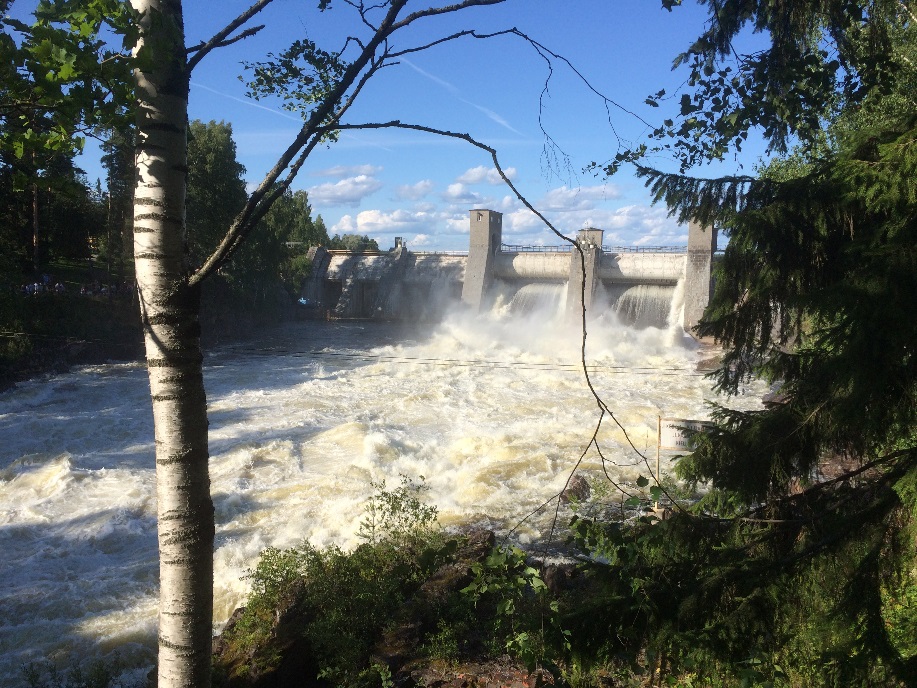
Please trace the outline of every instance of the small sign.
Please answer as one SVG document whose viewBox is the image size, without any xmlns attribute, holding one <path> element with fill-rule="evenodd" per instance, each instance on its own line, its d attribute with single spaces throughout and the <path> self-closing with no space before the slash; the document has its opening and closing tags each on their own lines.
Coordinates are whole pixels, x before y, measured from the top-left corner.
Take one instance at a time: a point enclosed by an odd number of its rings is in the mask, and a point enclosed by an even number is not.
<svg viewBox="0 0 917 688">
<path fill-rule="evenodd" d="M 708 421 L 672 418 L 660 418 L 659 448 L 662 449 L 690 451 L 694 449 L 690 434 L 694 432 L 701 432 L 706 431 L 714 425 Z"/>
</svg>

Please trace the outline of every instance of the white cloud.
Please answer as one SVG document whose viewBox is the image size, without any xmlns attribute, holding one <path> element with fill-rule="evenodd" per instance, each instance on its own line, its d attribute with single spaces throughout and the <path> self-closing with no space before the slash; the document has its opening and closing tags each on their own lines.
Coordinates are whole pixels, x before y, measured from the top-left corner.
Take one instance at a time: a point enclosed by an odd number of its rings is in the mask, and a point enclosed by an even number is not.
<svg viewBox="0 0 917 688">
<path fill-rule="evenodd" d="M 683 246 L 686 242 L 686 232 L 667 213 L 664 208 L 636 205 L 615 209 L 592 208 L 576 210 L 547 210 L 536 204 L 558 231 L 570 238 L 575 237 L 580 228 L 592 227 L 604 230 L 603 243 L 607 246 L 639 245 L 662 246 Z M 564 241 L 551 231 L 540 218 L 526 208 L 516 205 L 503 212 L 503 231 L 504 243 L 526 245 L 561 245 Z M 467 213 L 456 213 L 444 222 L 449 233 L 468 234 Z M 512 199 L 506 198 L 505 202 L 509 206 Z"/>
<path fill-rule="evenodd" d="M 338 222 L 332 225 L 329 230 L 329 234 L 348 234 L 356 233 L 357 229 L 356 219 L 352 215 L 346 214 L 340 218 Z"/>
<path fill-rule="evenodd" d="M 617 198 L 620 194 L 616 187 L 603 185 L 586 187 L 569 188 L 565 185 L 548 191 L 535 206 L 545 210 L 558 211 L 589 210 L 596 207 L 596 203 Z"/>
<path fill-rule="evenodd" d="M 421 228 L 427 229 L 430 224 L 436 221 L 436 218 L 425 212 L 414 212 L 403 210 L 386 211 L 375 209 L 358 212 L 355 218 L 349 215 L 343 216 L 340 221 L 331 228 L 334 233 L 381 234 L 391 234 L 402 233 L 406 230 L 416 231 Z"/>
<path fill-rule="evenodd" d="M 532 212 L 526 208 L 520 208 L 503 215 L 503 228 L 504 234 L 520 234 L 534 230 L 539 230 L 545 227 L 544 223 Z"/>
<path fill-rule="evenodd" d="M 361 176 L 372 176 L 377 174 L 382 171 L 382 167 L 365 164 L 364 165 L 342 166 L 336 166 L 312 172 L 310 176 L 315 176 L 341 178 Z"/>
<path fill-rule="evenodd" d="M 511 196 L 499 198 L 485 198 L 484 202 L 422 203 L 399 209 L 385 208 L 367 209 L 345 215 L 329 229 L 333 233 L 354 233 L 372 235 L 382 246 L 398 236 L 407 238 L 409 248 L 467 249 L 467 237 L 469 230 L 469 209 L 483 207 L 503 213 L 503 240 L 506 244 L 558 246 L 565 242 L 546 226 L 542 220 Z M 668 215 L 665 208 L 645 205 L 629 205 L 617 208 L 605 203 L 583 204 L 581 195 L 598 197 L 597 186 L 578 196 L 571 189 L 553 189 L 552 197 L 562 209 L 547 209 L 540 202 L 535 205 L 565 237 L 574 237 L 583 227 L 593 227 L 604 230 L 603 243 L 607 246 L 685 246 L 687 230 Z M 453 200 L 475 196 L 464 184 L 457 182 L 446 191 Z"/>
<path fill-rule="evenodd" d="M 593 227 L 605 230 L 603 242 L 606 246 L 621 245 L 684 245 L 686 241 L 686 232 L 673 218 L 669 217 L 665 209 L 640 205 L 633 205 L 615 209 L 591 209 L 583 211 L 570 211 L 553 215 L 551 219 L 557 222 L 558 229 L 573 235 L 578 228 Z"/>
<path fill-rule="evenodd" d="M 435 186 L 431 180 L 427 179 L 418 182 L 412 185 L 402 185 L 397 187 L 396 192 L 396 197 L 401 200 L 410 200 L 417 201 L 429 194 Z"/>
<path fill-rule="evenodd" d="M 506 195 L 500 200 L 495 202 L 493 210 L 495 209 L 505 214 L 510 213 L 523 208 L 521 203 L 515 196 Z"/>
<path fill-rule="evenodd" d="M 470 223 L 468 215 L 457 213 L 445 220 L 445 224 L 448 231 L 452 233 L 463 234 L 470 234 Z"/>
<path fill-rule="evenodd" d="M 361 200 L 382 188 L 382 183 L 370 175 L 358 175 L 358 176 L 346 178 L 334 183 L 327 183 L 315 186 L 307 189 L 308 197 L 313 206 L 330 205 L 348 205 L 357 206 Z"/>
<path fill-rule="evenodd" d="M 487 183 L 492 185 L 496 185 L 505 183 L 495 168 L 489 168 L 482 165 L 467 170 L 462 175 L 458 177 L 456 181 L 463 184 L 474 184 Z M 504 172 L 509 179 L 515 179 L 517 172 L 516 168 L 511 167 L 505 169 Z"/>
<path fill-rule="evenodd" d="M 446 200 L 452 203 L 459 204 L 474 204 L 482 202 L 483 198 L 480 194 L 474 192 L 467 188 L 465 184 L 457 182 L 448 186 L 446 191 L 443 195 Z"/>
</svg>

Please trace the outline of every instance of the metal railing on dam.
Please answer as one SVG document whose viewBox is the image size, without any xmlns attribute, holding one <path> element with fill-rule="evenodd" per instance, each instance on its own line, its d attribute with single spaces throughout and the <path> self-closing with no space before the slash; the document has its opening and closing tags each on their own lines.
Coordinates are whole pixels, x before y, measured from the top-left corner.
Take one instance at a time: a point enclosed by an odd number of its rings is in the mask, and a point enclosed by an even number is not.
<svg viewBox="0 0 917 688">
<path fill-rule="evenodd" d="M 602 252 L 607 254 L 636 253 L 663 253 L 684 254 L 688 252 L 686 246 L 602 246 Z M 567 253 L 573 250 L 572 244 L 549 246 L 508 245 L 504 244 L 500 247 L 500 252 L 511 253 Z"/>
<path fill-rule="evenodd" d="M 660 253 L 683 254 L 687 252 L 687 247 L 683 246 L 602 246 L 602 252 L 608 254 L 637 253 Z M 572 249 L 572 245 L 568 244 L 551 246 L 539 245 L 510 245 L 502 244 L 500 251 L 506 253 L 569 253 Z M 467 250 L 413 250 L 409 253 L 421 256 L 442 256 L 463 257 L 469 255 Z M 360 255 L 371 256 L 384 255 L 391 252 L 378 250 L 368 250 L 354 251 L 343 249 L 329 249 L 328 254 L 333 255 L 346 255 L 351 256 Z"/>
</svg>

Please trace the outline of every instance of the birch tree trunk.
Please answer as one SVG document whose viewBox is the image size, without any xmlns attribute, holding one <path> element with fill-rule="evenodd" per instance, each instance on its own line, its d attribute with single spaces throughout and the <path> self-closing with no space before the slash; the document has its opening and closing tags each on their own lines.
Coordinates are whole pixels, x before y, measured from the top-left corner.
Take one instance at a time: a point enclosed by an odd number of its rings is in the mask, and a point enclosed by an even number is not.
<svg viewBox="0 0 917 688">
<path fill-rule="evenodd" d="M 158 688 L 205 688 L 210 686 L 214 519 L 208 472 L 207 420 L 199 330 L 199 289 L 188 285 L 189 268 L 185 247 L 186 139 L 188 90 L 189 83 L 180 0 L 131 0 L 133 7 L 141 13 L 141 38 L 137 48 L 142 67 L 135 72 L 138 96 L 137 111 L 137 181 L 134 204 L 134 253 L 143 324 L 155 429 L 160 583 Z"/>
</svg>

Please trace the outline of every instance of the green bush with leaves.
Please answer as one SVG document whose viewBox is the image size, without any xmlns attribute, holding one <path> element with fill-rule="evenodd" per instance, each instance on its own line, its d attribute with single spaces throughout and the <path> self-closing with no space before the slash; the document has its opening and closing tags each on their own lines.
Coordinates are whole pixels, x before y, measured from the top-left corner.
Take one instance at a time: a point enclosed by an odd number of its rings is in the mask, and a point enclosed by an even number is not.
<svg viewBox="0 0 917 688">
<path fill-rule="evenodd" d="M 349 553 L 335 546 L 319 549 L 307 543 L 285 550 L 270 548 L 263 552 L 257 567 L 247 575 L 251 582 L 251 593 L 243 614 L 227 634 L 233 656 L 247 656 L 255 647 L 260 649 L 250 659 L 262 669 L 276 665 L 282 658 L 271 651 L 270 636 L 278 609 L 293 602 L 302 626 L 297 630 L 307 641 L 322 678 L 334 685 L 376 685 L 384 675 L 367 661 L 372 648 L 398 608 L 456 545 L 437 526 L 435 507 L 426 504 L 419 498 L 426 487 L 403 478 L 402 485 L 389 491 L 384 482 L 375 484 L 359 534 L 365 542 Z"/>
<path fill-rule="evenodd" d="M 384 483 L 373 484 L 374 492 L 367 503 L 358 534 L 364 542 L 349 553 L 335 546 L 320 549 L 306 543 L 292 549 L 266 549 L 255 569 L 248 574 L 252 591 L 243 613 L 223 636 L 230 649 L 222 658 L 229 663 L 242 659 L 232 671 L 247 672 L 254 667 L 258 673 L 280 666 L 283 649 L 271 642 L 279 624 L 293 624 L 292 632 L 306 643 L 320 680 L 335 686 L 378 686 L 392 680 L 388 668 L 372 661 L 371 654 L 383 635 L 409 607 L 423 619 L 416 657 L 453 663 L 499 657 L 508 654 L 532 667 L 546 667 L 559 676 L 571 636 L 559 624 L 561 609 L 525 553 L 517 547 L 494 547 L 480 562 L 457 558 L 457 552 L 467 539 L 448 535 L 437 525 L 437 509 L 423 501 L 424 486 L 404 478 L 396 489 L 388 489 Z M 438 570 L 448 582 L 428 595 L 417 595 L 421 586 Z"/>
<path fill-rule="evenodd" d="M 30 688 L 140 688 L 138 681 L 123 681 L 118 677 L 124 668 L 119 662 L 108 662 L 100 660 L 96 660 L 83 664 L 76 664 L 65 670 L 60 669 L 50 662 L 33 662 L 24 666 L 22 670 L 22 677 L 26 686 Z"/>
<path fill-rule="evenodd" d="M 561 627 L 558 617 L 559 610 L 557 601 L 552 598 L 538 570 L 530 565 L 526 553 L 518 547 L 503 546 L 494 548 L 484 561 L 472 564 L 473 581 L 461 591 L 471 599 L 476 609 L 481 605 L 482 617 L 490 620 L 492 636 L 491 650 L 497 655 L 501 649 L 524 662 L 531 670 L 543 664 L 556 671 L 562 653 L 569 648 L 569 632 Z"/>
</svg>

